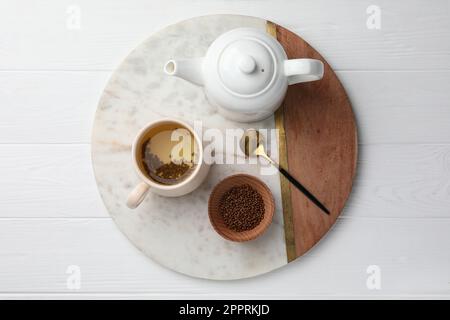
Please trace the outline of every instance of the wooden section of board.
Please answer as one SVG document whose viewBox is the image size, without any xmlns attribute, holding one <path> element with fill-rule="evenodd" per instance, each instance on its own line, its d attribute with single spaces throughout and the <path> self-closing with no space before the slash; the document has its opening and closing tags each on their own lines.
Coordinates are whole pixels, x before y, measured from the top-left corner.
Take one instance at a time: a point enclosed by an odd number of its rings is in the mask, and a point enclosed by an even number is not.
<svg viewBox="0 0 450 320">
<path fill-rule="evenodd" d="M 286 137 L 286 150 L 287 164 L 289 171 L 317 197 L 332 212 L 329 216 L 325 214 L 311 202 L 298 190 L 290 184 L 290 193 L 292 214 L 286 215 L 292 217 L 292 221 L 285 221 L 285 225 L 293 225 L 296 258 L 301 256 L 319 241 L 332 226 L 341 212 L 350 193 L 356 168 L 357 152 L 357 130 L 352 108 L 346 93 L 338 78 L 324 58 L 299 36 L 280 26 L 276 25 L 276 35 L 278 40 L 283 46 L 289 58 L 312 58 L 322 60 L 325 65 L 324 77 L 321 81 L 293 85 L 289 87 L 283 106 L 283 126 Z"/>
</svg>

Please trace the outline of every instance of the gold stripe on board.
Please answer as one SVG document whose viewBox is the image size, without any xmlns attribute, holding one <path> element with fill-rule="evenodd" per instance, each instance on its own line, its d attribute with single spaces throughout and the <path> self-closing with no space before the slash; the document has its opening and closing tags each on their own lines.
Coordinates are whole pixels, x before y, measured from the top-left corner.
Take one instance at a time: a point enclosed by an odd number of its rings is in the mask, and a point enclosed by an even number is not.
<svg viewBox="0 0 450 320">
<path fill-rule="evenodd" d="M 293 211 L 291 199 L 291 194 L 289 182 L 284 176 L 280 174 L 280 183 L 282 200 L 285 237 L 286 250 L 288 263 L 292 261 L 297 257 L 296 253 L 295 240 L 293 221 Z M 286 135 L 284 125 L 284 118 L 283 113 L 284 106 L 282 105 L 275 113 L 275 126 L 279 133 L 279 162 L 280 166 L 288 170 L 288 160 L 286 139 Z M 276 26 L 273 22 L 267 21 L 266 28 L 267 33 L 276 38 L 277 37 Z"/>
</svg>

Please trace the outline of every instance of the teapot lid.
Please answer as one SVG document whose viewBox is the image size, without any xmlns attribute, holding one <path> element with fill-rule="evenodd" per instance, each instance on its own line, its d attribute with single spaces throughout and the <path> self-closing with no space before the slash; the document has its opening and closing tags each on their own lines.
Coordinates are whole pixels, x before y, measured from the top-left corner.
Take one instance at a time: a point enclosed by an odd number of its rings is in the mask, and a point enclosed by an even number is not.
<svg viewBox="0 0 450 320">
<path fill-rule="evenodd" d="M 247 97 L 255 96 L 260 94 L 270 87 L 276 76 L 276 59 L 270 47 L 259 39 L 252 37 L 244 37 L 227 44 L 219 54 L 217 69 L 220 81 L 226 90 L 235 95 Z"/>
</svg>

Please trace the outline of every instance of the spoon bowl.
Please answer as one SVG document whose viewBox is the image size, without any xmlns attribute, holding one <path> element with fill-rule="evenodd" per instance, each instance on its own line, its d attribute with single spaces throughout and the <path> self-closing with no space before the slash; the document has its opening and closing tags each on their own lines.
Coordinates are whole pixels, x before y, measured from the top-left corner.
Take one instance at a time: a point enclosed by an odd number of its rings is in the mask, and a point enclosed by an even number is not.
<svg viewBox="0 0 450 320">
<path fill-rule="evenodd" d="M 246 156 L 247 157 L 256 156 L 255 151 L 260 145 L 264 145 L 264 137 L 260 133 L 258 130 L 252 128 L 245 130 L 245 131 L 240 141 L 240 147 L 242 151 Z"/>
</svg>

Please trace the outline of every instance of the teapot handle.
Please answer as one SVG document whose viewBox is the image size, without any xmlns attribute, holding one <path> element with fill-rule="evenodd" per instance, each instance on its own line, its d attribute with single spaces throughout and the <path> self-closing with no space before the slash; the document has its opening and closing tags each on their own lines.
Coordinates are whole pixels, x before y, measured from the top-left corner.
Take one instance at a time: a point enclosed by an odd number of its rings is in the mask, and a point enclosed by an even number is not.
<svg viewBox="0 0 450 320">
<path fill-rule="evenodd" d="M 322 79 L 324 72 L 324 65 L 322 61 L 314 59 L 292 59 L 284 61 L 284 72 L 288 79 L 288 83 L 289 85 L 298 83 L 314 81 Z"/>
</svg>

